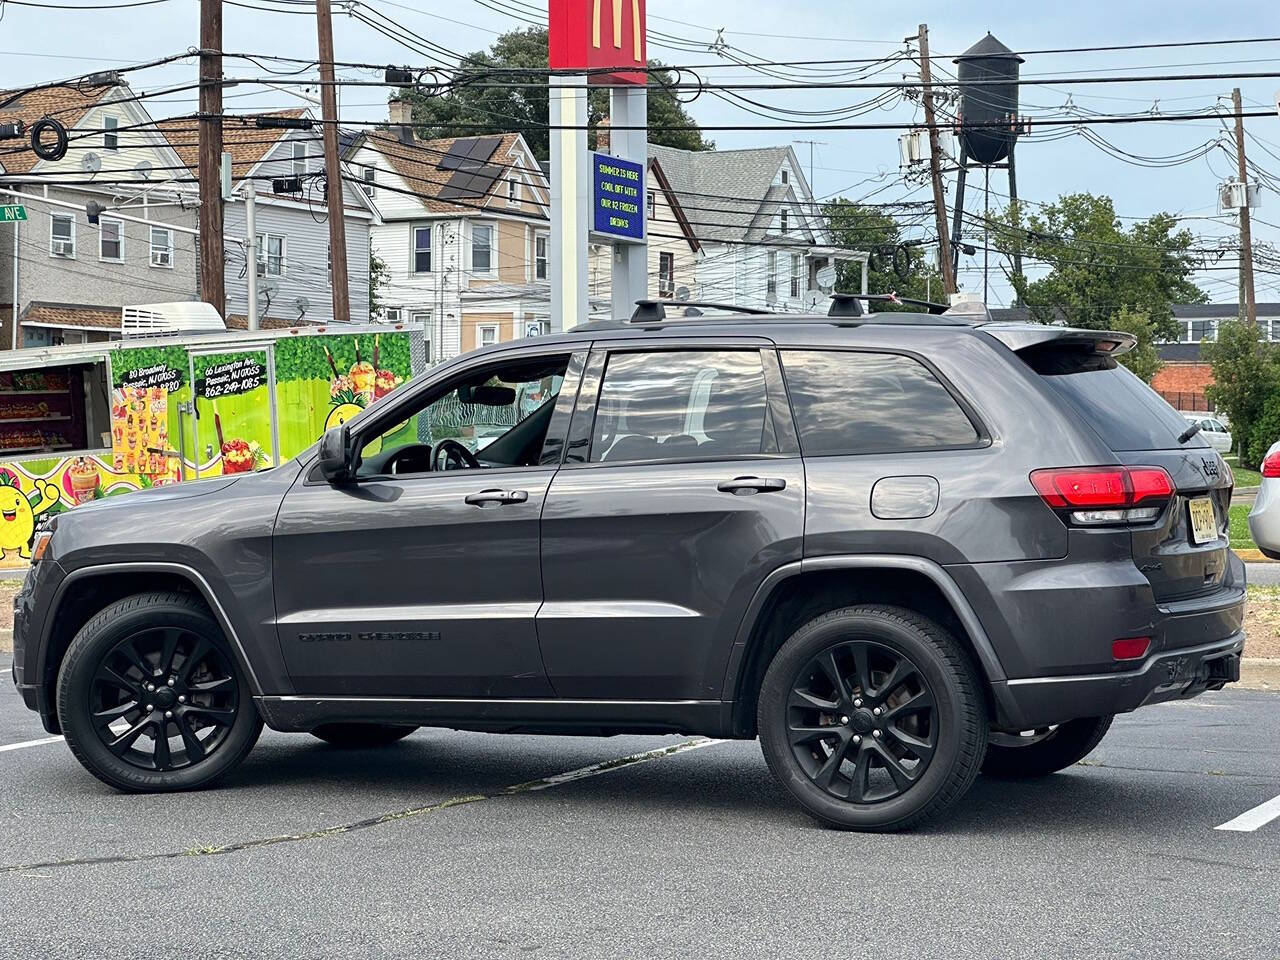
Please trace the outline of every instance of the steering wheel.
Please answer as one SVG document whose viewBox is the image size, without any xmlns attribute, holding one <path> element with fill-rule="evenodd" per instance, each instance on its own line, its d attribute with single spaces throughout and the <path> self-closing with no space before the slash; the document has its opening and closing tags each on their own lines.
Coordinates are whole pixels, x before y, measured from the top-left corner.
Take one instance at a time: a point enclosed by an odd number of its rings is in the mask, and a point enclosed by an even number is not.
<svg viewBox="0 0 1280 960">
<path fill-rule="evenodd" d="M 465 446 L 454 438 L 445 438 L 437 443 L 432 454 L 432 460 L 433 470 L 438 471 L 464 469 L 481 469 L 480 463 L 473 453 Z"/>
</svg>

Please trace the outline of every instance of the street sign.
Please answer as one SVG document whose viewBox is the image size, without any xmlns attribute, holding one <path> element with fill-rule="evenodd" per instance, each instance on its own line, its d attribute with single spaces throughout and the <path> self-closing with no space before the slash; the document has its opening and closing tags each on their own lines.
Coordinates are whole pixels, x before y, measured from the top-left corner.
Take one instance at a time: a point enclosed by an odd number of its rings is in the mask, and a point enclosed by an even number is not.
<svg viewBox="0 0 1280 960">
<path fill-rule="evenodd" d="M 614 240 L 641 242 L 645 239 L 644 195 L 645 187 L 645 165 L 605 154 L 592 153 L 592 183 L 593 229 L 595 233 Z"/>
<path fill-rule="evenodd" d="M 647 60 L 645 0 L 549 0 L 549 59 L 551 69 L 586 73 L 591 70 L 590 82 L 597 84 L 645 84 L 647 80 L 645 69 Z"/>
<path fill-rule="evenodd" d="M 27 211 L 25 205 L 15 204 L 9 205 L 0 205 L 0 222 L 11 222 L 24 221 L 28 220 Z"/>
</svg>

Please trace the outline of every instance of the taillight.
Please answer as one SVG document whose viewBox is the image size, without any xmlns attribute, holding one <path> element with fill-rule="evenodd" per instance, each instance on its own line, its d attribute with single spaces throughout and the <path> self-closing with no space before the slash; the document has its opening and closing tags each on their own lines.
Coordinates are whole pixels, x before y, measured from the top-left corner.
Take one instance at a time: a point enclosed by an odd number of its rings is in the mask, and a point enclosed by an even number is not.
<svg viewBox="0 0 1280 960">
<path fill-rule="evenodd" d="M 1143 658 L 1151 646 L 1151 637 L 1133 637 L 1113 640 L 1113 658 L 1118 661 L 1135 660 Z"/>
<path fill-rule="evenodd" d="M 1075 524 L 1086 525 L 1135 524 L 1154 520 L 1174 494 L 1174 485 L 1168 473 L 1160 467 L 1087 467 L 1046 469 L 1031 472 L 1030 479 L 1035 489 L 1048 505 Z"/>
<path fill-rule="evenodd" d="M 1267 454 L 1261 466 L 1261 473 L 1263 477 L 1270 478 L 1275 478 L 1280 477 L 1280 450 Z"/>
</svg>

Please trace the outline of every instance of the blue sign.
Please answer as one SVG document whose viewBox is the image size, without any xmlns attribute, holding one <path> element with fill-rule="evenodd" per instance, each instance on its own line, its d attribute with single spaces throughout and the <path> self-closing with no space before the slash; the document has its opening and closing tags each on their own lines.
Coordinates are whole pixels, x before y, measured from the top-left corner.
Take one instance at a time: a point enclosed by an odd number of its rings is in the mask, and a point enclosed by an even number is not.
<svg viewBox="0 0 1280 960">
<path fill-rule="evenodd" d="M 645 237 L 645 172 L 642 164 L 599 153 L 592 153 L 592 182 L 593 228 L 596 233 L 617 239 L 643 241 Z"/>
</svg>

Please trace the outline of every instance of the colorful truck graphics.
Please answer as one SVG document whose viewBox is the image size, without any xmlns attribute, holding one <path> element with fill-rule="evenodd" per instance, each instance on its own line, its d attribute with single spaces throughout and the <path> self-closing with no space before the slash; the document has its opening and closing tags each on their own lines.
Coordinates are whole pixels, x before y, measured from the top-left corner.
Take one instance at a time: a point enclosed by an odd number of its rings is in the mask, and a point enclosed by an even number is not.
<svg viewBox="0 0 1280 960">
<path fill-rule="evenodd" d="M 412 377 L 411 334 L 401 330 L 353 334 L 288 336 L 251 342 L 179 343 L 105 349 L 111 374 L 111 452 L 92 451 L 0 462 L 0 566 L 26 563 L 37 520 L 87 501 L 183 480 L 270 467 L 294 456 L 316 441 L 328 427 L 344 422 Z"/>
</svg>

